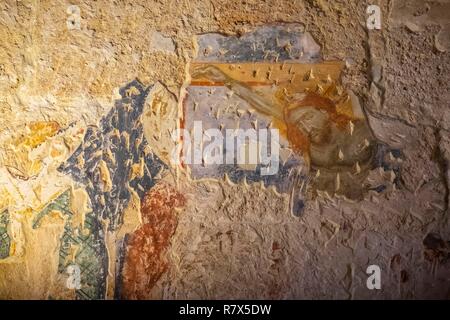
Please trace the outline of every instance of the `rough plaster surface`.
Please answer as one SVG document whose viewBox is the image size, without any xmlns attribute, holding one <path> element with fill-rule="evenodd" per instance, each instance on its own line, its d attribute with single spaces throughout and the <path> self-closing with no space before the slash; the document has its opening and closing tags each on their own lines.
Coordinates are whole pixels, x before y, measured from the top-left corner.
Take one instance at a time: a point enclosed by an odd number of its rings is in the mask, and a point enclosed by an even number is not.
<svg viewBox="0 0 450 320">
<path fill-rule="evenodd" d="M 108 228 L 113 221 L 102 219 L 97 232 L 103 236 L 109 260 L 104 298 L 158 298 L 171 299 L 194 298 L 294 298 L 389 299 L 450 298 L 450 232 L 449 215 L 450 157 L 449 52 L 450 2 L 443 0 L 427 1 L 387 0 L 372 1 L 382 8 L 382 30 L 366 30 L 366 1 L 287 0 L 252 1 L 75 1 L 6 1 L 0 3 L 0 209 L 9 211 L 9 230 L 14 246 L 10 257 L 0 260 L 0 298 L 76 298 L 74 291 L 66 288 L 67 275 L 58 271 L 59 242 L 67 220 L 61 213 L 44 216 L 39 228 L 32 228 L 35 217 L 65 189 L 72 190 L 71 207 L 73 227 L 85 223 L 89 202 L 87 192 L 57 168 L 82 144 L 87 126 L 97 125 L 121 96 L 118 89 L 136 79 L 155 96 L 161 91 L 168 105 L 145 105 L 141 122 L 135 124 L 159 159 L 165 159 L 170 139 L 165 135 L 155 137 L 150 133 L 175 126 L 176 111 L 188 79 L 188 68 L 195 55 L 195 35 L 212 32 L 238 36 L 258 25 L 278 23 L 301 23 L 321 47 L 323 59 L 345 61 L 342 85 L 359 96 L 376 139 L 402 151 L 402 172 L 400 185 L 390 185 L 383 193 L 369 192 L 357 203 L 337 196 L 318 195 L 308 202 L 301 218 L 290 215 L 288 197 L 260 184 L 235 184 L 230 181 L 207 179 L 193 182 L 183 171 L 171 170 L 154 179 L 163 180 L 152 193 L 157 193 L 167 185 L 170 192 L 161 198 L 160 208 L 151 215 L 152 202 L 143 195 L 133 193 L 123 214 L 121 228 Z M 382 290 L 367 290 L 365 269 L 372 264 L 378 264 L 382 271 Z M 77 4 L 81 13 L 80 29 L 67 29 L 67 6 Z M 370 172 L 369 180 L 391 174 L 378 167 Z M 129 254 L 121 257 L 122 240 L 128 238 Z M 102 188 L 108 188 L 109 176 L 101 176 Z M 132 173 L 139 178 L 142 169 L 136 163 Z M 139 244 L 146 248 L 139 259 Z"/>
</svg>

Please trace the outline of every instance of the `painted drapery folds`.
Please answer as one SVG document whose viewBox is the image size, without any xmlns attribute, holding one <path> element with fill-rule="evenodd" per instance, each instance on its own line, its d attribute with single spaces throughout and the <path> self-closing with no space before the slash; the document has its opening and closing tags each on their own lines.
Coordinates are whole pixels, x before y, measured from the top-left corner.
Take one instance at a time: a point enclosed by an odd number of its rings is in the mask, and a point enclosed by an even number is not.
<svg viewBox="0 0 450 320">
<path fill-rule="evenodd" d="M 147 190 L 155 184 L 155 178 L 167 166 L 154 156 L 145 138 L 141 117 L 143 112 L 144 102 L 150 88 L 144 88 L 139 82 L 135 81 L 121 89 L 122 100 L 118 101 L 106 117 L 101 119 L 99 127 L 89 127 L 86 132 L 83 143 L 59 170 L 71 175 L 74 180 L 85 185 L 93 210 L 99 219 L 108 219 L 110 230 L 116 230 L 123 221 L 123 212 L 131 197 L 133 190 L 141 198 Z"/>
<path fill-rule="evenodd" d="M 111 273 L 111 258 L 107 246 L 107 236 L 114 234 L 123 234 L 122 238 L 118 237 L 117 244 L 112 245 L 113 251 L 117 250 L 117 261 L 118 269 L 126 254 L 122 245 L 126 234 L 119 231 L 124 224 L 124 215 L 129 204 L 144 200 L 144 196 L 166 173 L 167 165 L 154 154 L 145 137 L 142 121 L 146 99 L 153 87 L 145 87 L 136 80 L 120 89 L 122 99 L 118 100 L 107 115 L 100 119 L 99 124 L 87 127 L 79 145 L 65 162 L 57 167 L 57 171 L 71 178 L 73 186 L 56 193 L 53 200 L 41 206 L 30 223 L 33 230 L 39 230 L 49 217 L 57 217 L 64 221 L 62 231 L 58 241 L 58 257 L 57 271 L 66 281 L 62 281 L 68 289 L 75 289 L 75 299 L 103 299 L 107 297 L 108 272 Z M 10 255 L 12 242 L 10 231 L 8 210 L 3 210 L 0 221 L 1 243 L 0 259 L 7 259 Z M 69 282 L 68 269 L 74 265 L 79 271 L 79 285 L 73 288 Z M 85 210 L 81 212 L 74 201 L 79 201 Z M 43 142 L 45 138 L 37 142 L 36 147 Z M 159 91 L 156 85 L 154 92 Z M 49 298 L 58 298 L 50 295 Z"/>
</svg>

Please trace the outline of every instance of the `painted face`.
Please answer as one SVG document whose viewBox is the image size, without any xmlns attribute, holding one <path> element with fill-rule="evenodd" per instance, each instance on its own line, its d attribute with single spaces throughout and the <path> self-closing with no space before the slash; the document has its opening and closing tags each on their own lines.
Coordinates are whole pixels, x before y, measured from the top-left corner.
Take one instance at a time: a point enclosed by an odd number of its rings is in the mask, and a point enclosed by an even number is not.
<svg viewBox="0 0 450 320">
<path fill-rule="evenodd" d="M 298 129 L 302 131 L 304 135 L 308 137 L 311 143 L 320 144 L 327 143 L 329 139 L 330 131 L 330 121 L 329 117 L 325 111 L 315 108 L 311 106 L 306 106 L 308 107 L 303 107 L 294 109 L 289 112 L 289 121 L 297 125 Z"/>
</svg>

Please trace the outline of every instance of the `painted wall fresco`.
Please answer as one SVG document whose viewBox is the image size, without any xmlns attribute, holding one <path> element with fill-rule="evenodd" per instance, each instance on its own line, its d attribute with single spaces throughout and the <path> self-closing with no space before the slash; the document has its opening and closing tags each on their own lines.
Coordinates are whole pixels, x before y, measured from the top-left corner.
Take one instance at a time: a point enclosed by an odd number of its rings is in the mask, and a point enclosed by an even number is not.
<svg viewBox="0 0 450 320">
<path fill-rule="evenodd" d="M 163 6 L 150 3 L 79 2 L 80 25 L 66 24 L 67 3 L 46 1 L 0 4 L 0 36 L 9 40 L 0 45 L 0 278 L 0 299 L 173 299 L 410 298 L 448 297 L 449 193 L 448 189 L 450 154 L 448 98 L 445 82 L 449 63 L 444 32 L 449 24 L 447 5 L 439 1 L 427 2 L 427 10 L 420 1 L 379 1 L 384 19 L 380 30 L 366 29 L 366 5 L 358 0 L 339 5 L 330 1 L 229 2 L 231 1 L 171 1 Z M 211 139 L 209 128 L 225 138 L 227 131 L 268 129 L 267 146 L 251 136 L 241 137 L 241 149 L 230 150 L 226 142 Z M 383 289 L 370 291 L 366 286 L 366 267 L 376 263 L 383 272 Z M 241 155 L 250 157 L 255 144 L 261 161 L 260 148 L 266 148 L 268 162 L 238 163 Z M 211 163 L 201 153 L 198 163 L 191 163 L 196 148 L 208 148 L 220 163 Z M 186 138 L 174 133 L 180 128 L 201 140 L 188 147 Z M 33 31 L 25 21 L 35 21 Z M 278 132 L 279 144 L 271 143 Z"/>
<path fill-rule="evenodd" d="M 320 56 L 320 46 L 314 41 L 309 33 L 300 31 L 302 27 L 296 24 L 285 26 L 266 26 L 237 38 L 214 34 L 198 36 L 198 56 L 191 66 L 191 80 L 184 105 L 184 126 L 192 132 L 195 121 L 202 121 L 203 129 L 218 128 L 225 135 L 225 129 L 243 129 L 276 127 L 282 134 L 281 146 L 280 171 L 274 175 L 262 175 L 258 166 L 249 171 L 234 165 L 212 165 L 196 164 L 189 166 L 195 178 L 228 176 L 235 183 L 242 182 L 244 178 L 249 182 L 263 181 L 266 186 L 275 185 L 278 191 L 291 194 L 291 210 L 293 214 L 300 215 L 304 206 L 306 185 L 313 184 L 315 193 L 322 191 L 331 196 L 338 194 L 354 200 L 362 200 L 364 191 L 385 189 L 382 184 L 374 186 L 364 184 L 368 171 L 380 166 L 390 170 L 393 166 L 387 163 L 386 154 L 391 151 L 388 147 L 379 143 L 372 133 L 363 110 L 355 94 L 343 88 L 339 83 L 344 63 L 337 61 L 323 61 Z M 224 158 L 228 157 L 225 145 Z M 399 174 L 398 165 L 394 171 Z M 398 158 L 399 153 L 393 150 Z"/>
<path fill-rule="evenodd" d="M 197 36 L 197 57 L 190 65 L 190 78 L 179 116 L 173 96 L 159 84 L 145 88 L 137 79 L 119 90 L 121 97 L 99 123 L 76 131 L 82 138 L 79 145 L 56 170 L 71 179 L 71 187 L 58 193 L 38 211 L 32 221 L 32 229 L 38 229 L 47 215 L 56 216 L 65 222 L 58 244 L 59 250 L 57 270 L 70 290 L 68 270 L 74 266 L 79 268 L 79 283 L 75 288 L 75 299 L 103 299 L 108 298 L 143 299 L 152 297 L 149 293 L 168 267 L 165 254 L 177 224 L 175 209 L 186 204 L 185 196 L 169 185 L 157 182 L 170 172 L 184 171 L 194 179 L 227 179 L 236 184 L 261 183 L 289 196 L 289 212 L 299 217 L 304 210 L 308 187 L 312 193 L 325 192 L 330 196 L 340 194 L 351 200 L 360 200 L 369 189 L 364 183 L 369 170 L 384 165 L 386 170 L 393 169 L 384 158 L 390 149 L 375 140 L 357 97 L 341 87 L 340 80 L 343 63 L 338 61 L 322 61 L 320 47 L 300 25 L 263 26 L 240 37 L 227 37 L 216 33 Z M 279 167 L 275 174 L 263 175 L 261 166 L 226 164 L 175 166 L 170 156 L 176 148 L 173 130 L 179 127 L 191 130 L 196 121 L 201 121 L 203 129 L 218 128 L 224 133 L 226 129 L 275 128 L 281 131 Z M 63 130 L 56 121 L 30 124 L 30 134 L 18 140 L 16 145 L 25 155 Z M 42 170 L 42 162 L 11 157 L 16 163 L 6 166 L 8 172 L 25 180 Z M 129 232 L 122 231 L 128 205 L 140 206 L 140 212 Z M 85 212 L 73 213 L 74 185 L 84 195 Z M 3 226 L 2 257 L 7 258 L 11 241 L 7 228 Z M 381 192 L 386 187 L 381 184 L 371 188 Z M 8 216 L 6 210 L 2 220 L 7 227 Z M 161 148 L 156 145 L 169 142 Z M 59 155 L 52 151 L 49 156 Z"/>
<path fill-rule="evenodd" d="M 150 196 L 148 192 L 167 172 L 168 166 L 154 154 L 146 139 L 144 131 L 152 131 L 143 125 L 144 112 L 153 113 L 158 106 L 159 100 L 164 94 L 158 86 L 144 87 L 139 81 L 133 81 L 120 90 L 122 99 L 117 101 L 108 114 L 101 118 L 99 124 L 75 131 L 83 134 L 78 146 L 62 164 L 55 166 L 56 170 L 71 180 L 66 190 L 61 189 L 54 194 L 54 199 L 42 205 L 32 216 L 31 226 L 33 230 L 38 230 L 49 216 L 63 221 L 63 228 L 58 241 L 58 256 L 57 271 L 66 282 L 66 289 L 75 289 L 75 299 L 105 299 L 108 293 L 107 281 L 120 282 L 117 286 L 109 287 L 111 297 L 122 297 L 122 274 L 111 271 L 117 264 L 117 270 L 129 270 L 140 263 L 132 259 L 131 266 L 122 264 L 132 257 L 135 246 L 140 253 L 147 238 L 162 236 L 160 228 L 154 225 L 154 213 L 149 213 L 145 206 Z M 60 128 L 56 123 L 52 122 L 35 124 L 30 127 L 32 133 L 19 141 L 18 146 L 24 148 L 24 153 L 43 144 L 47 138 L 55 135 Z M 1 259 L 9 258 L 13 242 L 9 233 L 9 215 L 7 209 L 2 213 L 1 244 Z M 21 172 L 20 178 L 26 180 L 31 173 L 39 174 L 43 166 L 41 161 L 9 166 L 7 170 L 11 175 Z M 130 203 L 134 205 L 143 201 L 143 217 L 131 222 L 124 217 Z M 139 236 L 141 229 L 130 233 L 124 231 L 127 227 L 132 229 L 140 223 L 142 218 L 144 228 L 149 227 L 154 229 L 153 233 L 144 232 L 143 236 Z M 74 288 L 69 282 L 71 274 L 67 272 L 74 266 L 79 270 L 79 283 Z M 155 263 L 163 258 L 159 255 L 149 254 L 148 261 Z M 174 226 L 166 235 L 166 243 L 174 231 Z M 144 243 L 135 244 L 137 237 L 144 237 Z M 163 269 L 154 275 L 154 282 L 165 268 L 161 267 Z M 151 104 L 146 109 L 144 106 L 149 95 L 153 96 L 146 102 Z M 52 150 L 49 156 L 59 155 Z M 158 205 L 153 205 L 152 209 L 158 209 Z M 152 120 L 148 120 L 147 125 L 152 124 Z M 59 298 L 50 294 L 49 298 Z M 112 273 L 114 278 L 108 280 Z"/>
</svg>

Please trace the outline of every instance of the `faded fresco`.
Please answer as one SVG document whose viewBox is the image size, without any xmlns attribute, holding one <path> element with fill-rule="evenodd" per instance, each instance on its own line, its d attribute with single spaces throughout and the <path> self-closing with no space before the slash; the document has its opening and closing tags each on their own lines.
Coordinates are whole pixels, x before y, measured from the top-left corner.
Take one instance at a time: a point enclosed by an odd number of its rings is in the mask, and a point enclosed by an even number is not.
<svg viewBox="0 0 450 320">
<path fill-rule="evenodd" d="M 221 1 L 176 1 L 168 12 L 151 3 L 138 5 L 95 4 L 4 2 L 0 11 L 0 36 L 11 41 L 0 46 L 0 224 L 0 299 L 334 299 L 449 298 L 449 205 L 450 153 L 448 95 L 449 46 L 444 33 L 450 24 L 446 2 L 432 1 L 424 12 L 420 1 L 380 1 L 383 20 L 380 28 L 372 29 L 366 25 L 367 12 L 364 3 L 333 4 L 327 1 L 283 1 L 272 5 L 251 1 L 240 3 Z M 379 265 L 383 281 L 381 289 L 367 289 L 367 266 Z M 37 23 L 29 36 L 23 17 L 32 17 Z M 109 12 L 122 22 L 119 26 L 110 21 Z M 62 22 L 54 20 L 60 12 Z"/>
<path fill-rule="evenodd" d="M 251 33 L 245 34 L 239 38 L 227 37 L 216 34 L 198 36 L 199 55 L 191 66 L 191 83 L 187 90 L 183 124 L 188 128 L 193 127 L 193 122 L 200 120 L 224 132 L 227 128 L 276 127 L 282 133 L 280 167 L 276 175 L 261 175 L 259 167 L 249 170 L 231 165 L 218 167 L 198 165 L 191 168 L 194 177 L 218 177 L 226 174 L 234 182 L 242 182 L 244 178 L 249 182 L 263 181 L 266 186 L 275 184 L 277 191 L 291 194 L 291 209 L 293 214 L 299 215 L 303 209 L 306 186 L 312 183 L 314 192 L 326 192 L 331 196 L 339 194 L 355 200 L 362 199 L 364 190 L 382 190 L 387 187 L 382 184 L 367 187 L 365 183 L 369 170 L 382 166 L 389 170 L 394 168 L 384 160 L 390 148 L 379 143 L 372 133 L 363 110 L 356 96 L 350 91 L 345 91 L 340 82 L 343 63 L 338 61 L 323 61 L 320 56 L 320 47 L 307 32 L 298 31 L 301 26 L 289 25 L 278 27 L 263 27 Z M 400 174 L 394 159 L 395 174 Z M 398 157 L 398 150 L 393 150 Z"/>
</svg>

